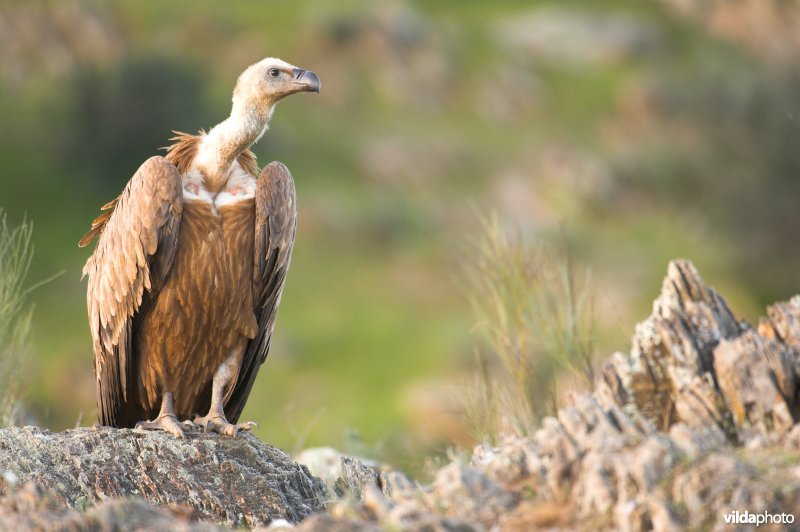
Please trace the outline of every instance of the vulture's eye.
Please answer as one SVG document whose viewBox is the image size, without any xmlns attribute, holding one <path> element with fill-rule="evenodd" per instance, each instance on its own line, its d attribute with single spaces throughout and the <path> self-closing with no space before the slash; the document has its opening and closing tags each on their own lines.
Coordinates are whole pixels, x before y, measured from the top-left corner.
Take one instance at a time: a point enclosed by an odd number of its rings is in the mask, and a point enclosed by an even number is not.
<svg viewBox="0 0 800 532">
<path fill-rule="evenodd" d="M 271 77 L 275 78 L 279 76 L 280 75 L 280 71 L 276 68 L 271 68 L 268 72 Z"/>
</svg>

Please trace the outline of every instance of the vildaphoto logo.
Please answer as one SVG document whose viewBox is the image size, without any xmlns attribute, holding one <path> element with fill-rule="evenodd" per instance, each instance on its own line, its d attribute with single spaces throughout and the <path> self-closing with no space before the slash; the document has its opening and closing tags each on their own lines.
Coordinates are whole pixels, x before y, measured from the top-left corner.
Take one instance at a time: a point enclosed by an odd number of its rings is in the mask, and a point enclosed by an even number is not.
<svg viewBox="0 0 800 532">
<path fill-rule="evenodd" d="M 790 513 L 772 513 L 766 512 L 754 513 L 746 510 L 742 511 L 736 510 L 723 515 L 725 524 L 753 524 L 757 526 L 768 524 L 790 524 L 794 523 L 795 519 L 794 515 Z"/>
</svg>

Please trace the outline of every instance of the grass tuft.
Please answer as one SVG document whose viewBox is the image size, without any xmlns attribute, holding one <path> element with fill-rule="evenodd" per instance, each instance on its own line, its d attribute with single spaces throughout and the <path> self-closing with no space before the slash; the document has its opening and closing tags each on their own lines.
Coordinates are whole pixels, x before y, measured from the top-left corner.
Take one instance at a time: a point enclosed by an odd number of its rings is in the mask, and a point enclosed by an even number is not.
<svg viewBox="0 0 800 532">
<path fill-rule="evenodd" d="M 578 273 L 571 263 L 565 247 L 556 248 L 525 242 L 519 232 L 507 232 L 496 215 L 481 218 L 482 234 L 469 245 L 469 259 L 465 261 L 471 301 L 476 317 L 476 332 L 480 338 L 477 353 L 478 373 L 465 409 L 470 423 L 479 436 L 496 439 L 506 434 L 527 435 L 543 416 L 554 413 L 558 400 L 558 383 L 565 375 L 590 386 L 594 379 L 593 306 L 588 272 Z"/>
<path fill-rule="evenodd" d="M 0 208 L 0 426 L 7 426 L 13 423 L 20 388 L 21 368 L 30 349 L 29 339 L 31 330 L 32 308 L 26 304 L 26 297 L 30 289 L 26 289 L 24 285 L 30 266 L 33 254 L 33 248 L 31 243 L 32 223 L 24 221 L 18 226 L 12 228 L 8 226 L 5 213 Z"/>
</svg>

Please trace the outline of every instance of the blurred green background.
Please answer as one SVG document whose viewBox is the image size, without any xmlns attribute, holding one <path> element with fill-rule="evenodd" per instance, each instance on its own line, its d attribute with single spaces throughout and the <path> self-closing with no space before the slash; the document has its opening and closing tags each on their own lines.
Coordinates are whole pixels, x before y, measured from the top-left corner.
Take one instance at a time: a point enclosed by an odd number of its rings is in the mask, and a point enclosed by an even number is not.
<svg viewBox="0 0 800 532">
<path fill-rule="evenodd" d="M 647 315 L 669 258 L 689 257 L 743 318 L 754 320 L 768 303 L 798 292 L 800 215 L 800 9 L 797 2 L 770 1 L 439 1 L 435 2 L 313 1 L 279 2 L 146 1 L 86 2 L 0 1 L 0 203 L 14 223 L 26 216 L 35 223 L 33 281 L 64 271 L 56 280 L 35 291 L 34 358 L 28 361 L 25 403 L 38 423 L 56 430 L 95 421 L 94 389 L 81 269 L 90 251 L 75 246 L 102 204 L 117 195 L 141 162 L 167 144 L 172 131 L 207 129 L 227 116 L 234 79 L 247 65 L 270 55 L 317 72 L 324 83 L 321 96 L 299 95 L 280 104 L 265 139 L 254 148 L 262 166 L 276 158 L 290 166 L 298 186 L 300 214 L 298 237 L 269 359 L 260 374 L 243 417 L 260 423 L 259 437 L 290 450 L 310 445 L 330 445 L 414 466 L 421 456 L 470 439 L 459 413 L 464 383 L 472 369 L 475 342 L 462 265 L 471 259 L 463 243 L 480 228 L 475 212 L 496 211 L 504 222 L 535 241 L 565 240 L 575 261 L 592 269 L 599 354 L 625 349 L 634 324 Z"/>
</svg>

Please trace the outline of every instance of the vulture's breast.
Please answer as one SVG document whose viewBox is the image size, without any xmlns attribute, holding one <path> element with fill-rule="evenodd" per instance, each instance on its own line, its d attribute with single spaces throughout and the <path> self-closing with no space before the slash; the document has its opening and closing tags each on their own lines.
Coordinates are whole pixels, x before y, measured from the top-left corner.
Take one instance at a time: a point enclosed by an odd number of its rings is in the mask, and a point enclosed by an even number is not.
<svg viewBox="0 0 800 532">
<path fill-rule="evenodd" d="M 157 404 L 162 391 L 172 391 L 178 415 L 192 415 L 208 407 L 197 403 L 210 385 L 214 374 L 221 364 L 233 356 L 237 373 L 246 344 L 258 332 L 253 303 L 255 199 L 240 190 L 222 192 L 213 198 L 206 193 L 201 195 L 185 190 L 183 213 L 180 226 L 178 244 L 172 270 L 151 311 L 143 321 L 138 337 L 140 341 L 143 385 L 152 404 Z"/>
</svg>

